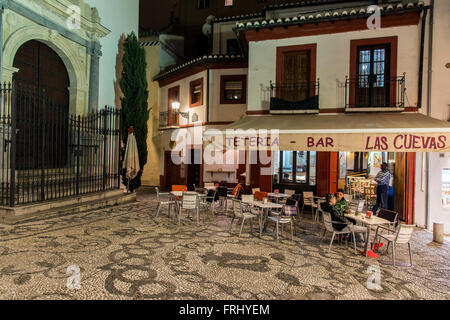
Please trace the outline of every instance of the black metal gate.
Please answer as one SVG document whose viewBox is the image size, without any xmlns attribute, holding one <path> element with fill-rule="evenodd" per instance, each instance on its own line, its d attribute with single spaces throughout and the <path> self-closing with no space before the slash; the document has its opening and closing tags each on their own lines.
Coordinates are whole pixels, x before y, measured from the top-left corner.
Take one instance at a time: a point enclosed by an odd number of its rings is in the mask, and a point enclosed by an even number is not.
<svg viewBox="0 0 450 320">
<path fill-rule="evenodd" d="M 30 86 L 15 84 L 2 84 L 0 88 L 0 165 L 1 169 L 0 176 L 1 185 L 0 194 L 0 205 L 12 206 L 59 199 L 79 195 L 120 188 L 120 138 L 120 110 L 109 107 L 97 112 L 84 116 L 69 114 L 65 109 L 49 100 L 43 91 Z"/>
</svg>

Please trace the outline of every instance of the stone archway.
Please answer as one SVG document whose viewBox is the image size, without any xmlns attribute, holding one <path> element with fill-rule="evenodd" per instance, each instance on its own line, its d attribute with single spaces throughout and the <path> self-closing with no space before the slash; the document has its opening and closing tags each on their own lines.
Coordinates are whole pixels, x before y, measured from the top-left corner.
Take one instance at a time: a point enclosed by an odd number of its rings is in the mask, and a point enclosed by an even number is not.
<svg viewBox="0 0 450 320">
<path fill-rule="evenodd" d="M 25 43 L 31 40 L 38 40 L 45 44 L 57 53 L 63 62 L 67 70 L 71 85 L 69 89 L 70 96 L 69 109 L 71 113 L 83 114 L 87 112 L 88 104 L 88 81 L 86 77 L 86 48 L 83 47 L 61 36 L 57 31 L 48 29 L 44 27 L 35 26 L 21 28 L 17 30 L 9 36 L 5 43 L 3 53 L 3 81 L 7 82 L 12 81 L 13 74 L 18 71 L 13 65 L 15 56 L 20 47 Z"/>
</svg>

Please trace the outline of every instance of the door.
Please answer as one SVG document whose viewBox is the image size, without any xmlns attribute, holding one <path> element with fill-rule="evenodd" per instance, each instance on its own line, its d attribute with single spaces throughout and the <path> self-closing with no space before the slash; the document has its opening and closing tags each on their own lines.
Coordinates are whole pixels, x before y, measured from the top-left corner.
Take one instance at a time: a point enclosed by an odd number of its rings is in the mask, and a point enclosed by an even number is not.
<svg viewBox="0 0 450 320">
<path fill-rule="evenodd" d="M 357 69 L 355 97 L 355 107 L 388 107 L 390 104 L 390 63 L 390 44 L 382 45 L 358 47 L 357 52 Z"/>
<path fill-rule="evenodd" d="M 311 50 L 303 50 L 302 51 L 288 52 L 284 53 L 283 58 L 282 83 L 277 96 L 284 100 L 293 102 L 307 100 L 310 96 L 311 63 Z"/>
<path fill-rule="evenodd" d="M 196 187 L 200 187 L 202 182 L 201 175 L 201 149 L 191 149 L 190 152 L 190 156 L 188 168 L 188 177 L 187 182 L 189 190 L 194 190 L 194 184 Z"/>
<path fill-rule="evenodd" d="M 179 183 L 180 177 L 180 165 L 177 165 L 173 163 L 172 158 L 172 152 L 170 151 L 166 151 L 165 154 L 165 168 L 164 172 L 165 178 L 165 186 L 167 190 L 171 190 L 172 189 L 172 185 L 177 185 L 181 183 Z"/>
<path fill-rule="evenodd" d="M 16 168 L 21 169 L 50 168 L 56 168 L 65 166 L 67 159 L 68 145 L 67 141 L 69 109 L 69 89 L 70 83 L 68 73 L 62 60 L 52 49 L 43 43 L 34 40 L 25 43 L 18 50 L 14 59 L 13 67 L 20 69 L 14 76 L 14 80 L 19 90 L 16 98 L 17 118 L 17 147 Z"/>
</svg>

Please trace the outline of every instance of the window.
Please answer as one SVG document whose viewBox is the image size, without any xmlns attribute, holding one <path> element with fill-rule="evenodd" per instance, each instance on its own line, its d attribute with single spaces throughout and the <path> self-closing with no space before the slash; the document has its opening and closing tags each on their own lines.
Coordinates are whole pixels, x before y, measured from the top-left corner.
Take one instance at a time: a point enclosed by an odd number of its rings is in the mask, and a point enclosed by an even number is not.
<svg viewBox="0 0 450 320">
<path fill-rule="evenodd" d="M 246 104 L 246 75 L 234 75 L 232 76 L 221 76 L 221 104 Z"/>
<path fill-rule="evenodd" d="M 293 184 L 291 183 L 300 184 L 308 184 L 312 186 L 316 185 L 316 152 L 296 151 L 281 151 L 274 153 L 273 163 L 274 173 L 273 172 L 274 180 L 274 184 L 284 183 Z"/>
<path fill-rule="evenodd" d="M 349 106 L 369 108 L 376 107 L 388 107 L 397 106 L 398 100 L 396 102 L 398 86 L 396 77 L 397 71 L 397 60 L 398 42 L 397 37 L 386 37 L 384 38 L 379 38 L 356 40 L 351 41 L 350 85 L 349 90 Z"/>
<path fill-rule="evenodd" d="M 237 39 L 228 39 L 227 42 L 227 54 L 230 55 L 236 55 L 240 54 L 240 51 L 238 41 Z"/>
<path fill-rule="evenodd" d="M 203 77 L 199 79 L 191 82 L 190 85 L 190 108 L 199 106 L 203 104 Z"/>
<path fill-rule="evenodd" d="M 225 0 L 225 6 L 233 6 L 233 0 Z"/>
<path fill-rule="evenodd" d="M 201 9 L 205 8 L 209 8 L 209 0 L 198 0 L 198 8 Z"/>
</svg>

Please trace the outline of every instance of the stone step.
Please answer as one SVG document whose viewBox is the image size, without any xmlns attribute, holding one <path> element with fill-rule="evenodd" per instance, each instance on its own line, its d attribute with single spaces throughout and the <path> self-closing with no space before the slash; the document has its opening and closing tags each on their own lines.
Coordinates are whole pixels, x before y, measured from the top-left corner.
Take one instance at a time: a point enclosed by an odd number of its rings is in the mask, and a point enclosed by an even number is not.
<svg viewBox="0 0 450 320">
<path fill-rule="evenodd" d="M 115 190 L 110 191 L 73 197 L 52 201 L 15 207 L 0 207 L 0 224 L 16 224 L 35 221 L 84 212 L 107 207 L 134 202 L 136 201 L 136 193 L 124 193 L 123 190 Z"/>
</svg>

